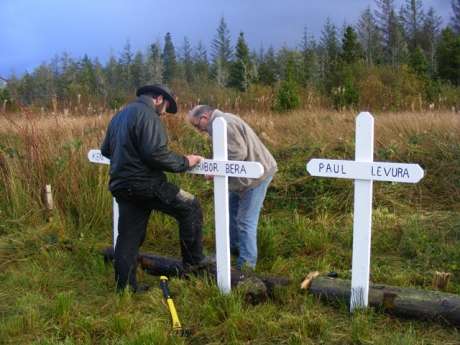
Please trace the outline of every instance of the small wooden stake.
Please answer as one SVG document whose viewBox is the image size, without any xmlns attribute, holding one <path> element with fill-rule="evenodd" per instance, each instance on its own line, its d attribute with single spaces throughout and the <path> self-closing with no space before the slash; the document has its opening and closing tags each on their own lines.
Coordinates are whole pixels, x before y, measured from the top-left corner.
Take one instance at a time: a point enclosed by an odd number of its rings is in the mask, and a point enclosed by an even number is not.
<svg viewBox="0 0 460 345">
<path fill-rule="evenodd" d="M 54 203 L 53 198 L 51 185 L 47 184 L 45 187 L 44 191 L 43 200 L 45 205 L 46 213 L 46 220 L 49 222 L 51 220 L 52 216 L 52 212 L 54 208 Z"/>
<path fill-rule="evenodd" d="M 449 282 L 451 277 L 451 273 L 444 272 L 440 272 L 436 271 L 433 277 L 432 286 L 435 289 L 442 290 L 440 291 L 445 291 Z"/>
</svg>

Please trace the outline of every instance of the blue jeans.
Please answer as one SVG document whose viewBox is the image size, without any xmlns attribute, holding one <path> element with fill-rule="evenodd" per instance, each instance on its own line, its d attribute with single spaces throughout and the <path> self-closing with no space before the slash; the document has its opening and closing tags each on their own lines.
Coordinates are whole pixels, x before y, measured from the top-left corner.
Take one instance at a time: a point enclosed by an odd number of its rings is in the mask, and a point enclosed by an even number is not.
<svg viewBox="0 0 460 345">
<path fill-rule="evenodd" d="M 230 221 L 230 244 L 232 252 L 239 252 L 239 256 L 237 260 L 237 268 L 240 269 L 245 265 L 255 269 L 257 258 L 257 229 L 260 212 L 264 201 L 267 189 L 273 177 L 269 176 L 254 188 L 245 191 L 240 193 L 236 192 L 229 192 Z"/>
</svg>

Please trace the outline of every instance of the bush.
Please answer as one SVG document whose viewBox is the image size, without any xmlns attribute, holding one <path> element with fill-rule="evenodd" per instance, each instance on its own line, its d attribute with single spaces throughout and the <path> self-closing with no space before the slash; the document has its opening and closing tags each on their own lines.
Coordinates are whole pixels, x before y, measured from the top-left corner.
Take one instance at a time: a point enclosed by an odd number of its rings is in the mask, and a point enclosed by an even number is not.
<svg viewBox="0 0 460 345">
<path fill-rule="evenodd" d="M 300 100 L 297 86 L 295 82 L 291 80 L 286 80 L 282 82 L 282 83 L 276 95 L 274 104 L 273 109 L 280 112 L 287 111 L 297 108 L 300 104 Z"/>
</svg>

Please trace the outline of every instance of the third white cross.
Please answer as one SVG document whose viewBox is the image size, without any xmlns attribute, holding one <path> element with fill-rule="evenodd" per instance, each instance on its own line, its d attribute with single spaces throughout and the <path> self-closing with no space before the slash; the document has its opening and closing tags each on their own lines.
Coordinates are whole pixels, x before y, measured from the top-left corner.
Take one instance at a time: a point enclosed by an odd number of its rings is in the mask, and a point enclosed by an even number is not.
<svg viewBox="0 0 460 345">
<path fill-rule="evenodd" d="M 373 180 L 412 183 L 416 183 L 424 176 L 424 172 L 419 165 L 381 162 L 373 162 L 374 132 L 374 119 L 370 113 L 364 112 L 358 115 L 356 122 L 355 161 L 320 159 L 311 159 L 307 165 L 307 171 L 314 176 L 355 179 L 354 201 L 353 240 L 352 272 L 350 312 L 357 308 L 367 307 L 368 303 L 370 263 L 371 235 L 372 211 Z"/>
</svg>

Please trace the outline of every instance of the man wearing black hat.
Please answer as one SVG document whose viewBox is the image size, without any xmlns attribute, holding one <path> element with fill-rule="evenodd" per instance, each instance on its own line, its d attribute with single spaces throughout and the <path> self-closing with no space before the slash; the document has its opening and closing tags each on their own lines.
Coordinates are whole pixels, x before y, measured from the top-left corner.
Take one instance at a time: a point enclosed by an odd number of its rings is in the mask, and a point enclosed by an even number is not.
<svg viewBox="0 0 460 345">
<path fill-rule="evenodd" d="M 147 287 L 138 287 L 136 279 L 137 255 L 145 237 L 148 220 L 152 210 L 158 210 L 175 218 L 179 222 L 180 244 L 184 267 L 195 267 L 203 262 L 202 243 L 202 225 L 203 219 L 201 207 L 197 199 L 168 181 L 164 172 L 184 172 L 198 163 L 203 157 L 195 155 L 184 156 L 170 151 L 167 146 L 168 140 L 166 130 L 160 119 L 160 115 L 177 112 L 177 106 L 173 93 L 164 85 L 147 85 L 138 89 L 136 94 L 138 98 L 115 115 L 110 122 L 101 150 L 102 154 L 111 160 L 109 189 L 119 204 L 119 232 L 115 249 L 115 277 L 118 291 L 122 291 L 128 284 L 134 292 Z"/>
</svg>

